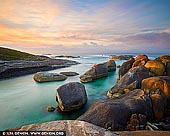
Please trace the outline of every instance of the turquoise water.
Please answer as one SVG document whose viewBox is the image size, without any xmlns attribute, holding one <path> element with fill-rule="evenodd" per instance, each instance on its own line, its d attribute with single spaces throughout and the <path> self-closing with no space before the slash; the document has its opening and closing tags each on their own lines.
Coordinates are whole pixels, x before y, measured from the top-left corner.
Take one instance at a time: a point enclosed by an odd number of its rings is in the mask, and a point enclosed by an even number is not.
<svg viewBox="0 0 170 136">
<path fill-rule="evenodd" d="M 82 109 L 68 113 L 64 113 L 64 114 L 59 111 L 51 112 L 46 112 L 46 106 L 52 106 L 56 107 L 57 105 L 55 100 L 56 90 L 59 86 L 72 81 L 79 81 L 79 76 L 72 77 L 68 77 L 68 79 L 64 81 L 60 81 L 43 83 L 36 83 L 33 79 L 33 74 L 28 75 L 16 78 L 0 81 L 0 130 L 5 130 L 3 129 L 18 127 L 24 125 L 35 123 L 45 122 L 49 121 L 67 119 L 75 119 L 87 110 L 87 109 L 93 101 L 99 98 L 105 98 L 107 90 L 111 88 L 115 84 L 117 75 L 117 71 L 109 73 L 108 77 L 97 80 L 93 82 L 84 84 L 88 95 L 88 102 Z M 66 68 L 63 68 L 51 71 L 50 72 L 73 71 L 83 74 L 91 65 L 97 63 L 107 61 L 108 57 L 106 56 L 89 56 L 75 59 L 74 60 L 81 62 L 81 64 Z M 118 64 L 122 64 L 123 61 L 117 61 Z"/>
<path fill-rule="evenodd" d="M 118 68 L 115 72 L 110 72 L 108 77 L 97 80 L 96 81 L 84 84 L 88 95 L 88 101 L 86 105 L 82 109 L 68 113 L 62 113 L 59 111 L 51 112 L 47 112 L 46 109 L 47 106 L 52 106 L 56 107 L 57 105 L 56 100 L 55 102 L 56 89 L 60 86 L 66 83 L 74 81 L 79 81 L 79 76 L 72 77 L 68 77 L 68 79 L 64 81 L 60 81 L 43 83 L 36 83 L 33 79 L 33 74 L 28 75 L 16 78 L 8 79 L 9 80 L 0 81 L 0 130 L 5 130 L 3 129 L 18 127 L 24 125 L 43 122 L 51 121 L 56 120 L 71 119 L 75 119 L 88 109 L 88 108 L 93 101 L 97 99 L 106 97 L 106 92 L 116 83 Z M 107 61 L 109 56 L 95 55 L 97 56 L 89 56 L 73 59 L 75 60 L 81 63 L 81 64 L 66 68 L 63 68 L 51 71 L 50 72 L 73 71 L 77 72 L 82 75 L 89 67 L 96 63 Z M 116 61 L 116 64 L 120 65 L 125 61 Z M 156 56 L 151 56 L 152 58 Z"/>
</svg>

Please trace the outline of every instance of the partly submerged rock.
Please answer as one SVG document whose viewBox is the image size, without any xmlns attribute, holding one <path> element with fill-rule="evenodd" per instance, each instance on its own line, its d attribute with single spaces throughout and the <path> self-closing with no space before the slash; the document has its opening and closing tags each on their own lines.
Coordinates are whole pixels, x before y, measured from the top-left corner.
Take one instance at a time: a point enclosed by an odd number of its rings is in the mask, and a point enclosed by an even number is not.
<svg viewBox="0 0 170 136">
<path fill-rule="evenodd" d="M 55 111 L 56 108 L 52 106 L 48 106 L 46 107 L 47 111 L 51 112 Z"/>
<path fill-rule="evenodd" d="M 136 114 L 134 113 L 145 115 L 148 120 L 152 120 L 153 118 L 152 106 L 151 101 L 148 95 L 145 95 L 144 91 L 139 89 L 137 89 L 135 90 L 130 92 L 121 97 L 122 98 L 112 100 L 110 99 L 103 99 L 95 101 L 85 113 L 78 118 L 78 120 L 81 120 L 86 121 L 93 124 L 103 127 L 107 129 L 109 128 L 111 130 L 124 130 L 126 127 L 127 123 L 129 120 L 132 114 Z"/>
<path fill-rule="evenodd" d="M 58 103 L 59 108 L 63 111 L 69 111 L 81 108 L 82 106 L 86 104 L 87 100 L 87 96 L 86 92 L 85 87 L 84 85 L 78 82 L 71 82 L 66 84 L 65 84 L 61 86 L 57 89 L 56 98 L 56 99 Z"/>
<path fill-rule="evenodd" d="M 76 72 L 60 72 L 60 74 L 67 76 L 73 76 L 80 75 Z"/>
<path fill-rule="evenodd" d="M 160 76 L 164 75 L 165 67 L 165 66 L 162 62 L 155 60 L 152 60 L 148 61 L 145 65 L 145 66 L 148 70 L 149 68 L 150 73 L 151 72 L 156 76 Z"/>
<path fill-rule="evenodd" d="M 116 70 L 116 64 L 114 60 L 107 60 L 109 61 L 102 63 L 105 64 L 108 70 L 108 72 L 111 72 Z"/>
<path fill-rule="evenodd" d="M 130 60 L 128 59 L 133 58 L 133 55 L 122 55 L 118 56 L 112 56 L 108 59 L 113 60 Z"/>
<path fill-rule="evenodd" d="M 133 68 L 132 68 L 119 80 L 117 84 L 110 89 L 107 94 L 108 97 L 112 99 L 113 98 L 117 97 L 118 95 L 117 96 L 118 92 L 120 95 L 126 93 L 127 89 L 131 90 L 138 89 L 141 87 L 141 82 L 142 80 L 151 76 L 152 76 L 152 72 L 151 74 L 148 69 L 143 66 L 138 66 Z"/>
<path fill-rule="evenodd" d="M 106 64 L 101 64 L 103 63 L 99 64 L 96 64 L 92 66 L 89 70 L 82 75 L 80 77 L 80 81 L 83 82 L 89 82 L 100 78 L 108 76 L 108 70 Z"/>
<path fill-rule="evenodd" d="M 48 134 L 48 131 L 52 131 L 55 132 L 60 131 L 60 133 L 62 136 L 63 134 L 64 136 L 63 130 L 66 134 L 65 135 L 68 136 L 115 136 L 117 135 L 113 133 L 115 132 L 112 132 L 100 127 L 87 122 L 75 120 L 62 120 L 60 121 L 56 121 L 48 122 L 37 124 L 33 124 L 25 126 L 19 127 L 21 128 L 13 129 L 9 129 L 10 132 L 10 130 L 15 131 L 42 131 L 42 135 L 43 134 Z M 43 131 L 44 131 L 46 132 L 43 133 Z M 59 132 L 58 133 L 59 135 Z M 57 136 L 57 133 L 56 134 Z"/>
<path fill-rule="evenodd" d="M 38 82 L 42 82 L 55 81 L 60 81 L 68 79 L 67 78 L 67 77 L 61 74 L 55 73 L 42 72 L 38 72 L 34 75 L 33 79 Z"/>
</svg>

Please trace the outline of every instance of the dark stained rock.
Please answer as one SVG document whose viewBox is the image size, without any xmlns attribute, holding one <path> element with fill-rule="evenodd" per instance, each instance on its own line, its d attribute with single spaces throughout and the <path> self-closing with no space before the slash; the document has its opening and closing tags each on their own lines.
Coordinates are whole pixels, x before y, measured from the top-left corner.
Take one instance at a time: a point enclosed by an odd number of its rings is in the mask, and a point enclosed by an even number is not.
<svg viewBox="0 0 170 136">
<path fill-rule="evenodd" d="M 116 65 L 117 69 L 118 68 L 122 67 L 120 65 Z"/>
<path fill-rule="evenodd" d="M 154 113 L 155 118 L 158 122 L 159 121 L 163 118 L 164 110 L 166 106 L 166 100 L 162 95 L 158 94 L 154 93 L 156 94 L 153 94 L 150 96 L 152 101 L 152 105 Z"/>
<path fill-rule="evenodd" d="M 166 67 L 165 71 L 167 76 L 170 76 L 170 61 L 166 63 Z"/>
<path fill-rule="evenodd" d="M 164 75 L 165 67 L 165 66 L 162 62 L 155 60 L 152 60 L 148 61 L 145 65 L 145 66 L 148 70 L 149 68 L 150 73 L 151 72 L 156 76 L 160 76 Z"/>
<path fill-rule="evenodd" d="M 19 127 L 21 128 L 13 129 L 9 129 L 9 131 L 28 131 L 26 132 L 33 131 L 42 131 L 42 136 L 43 134 L 44 136 L 46 131 L 46 135 L 49 131 L 57 132 L 55 131 L 64 131 L 66 132 L 66 136 L 115 136 L 117 135 L 113 132 L 112 132 L 100 127 L 87 122 L 75 120 L 63 120 L 59 121 L 56 121 L 48 122 L 37 124 L 33 124 L 25 126 Z M 61 132 L 60 132 L 60 135 L 65 135 Z M 44 134 L 43 131 L 45 131 Z"/>
<path fill-rule="evenodd" d="M 83 82 L 89 82 L 100 78 L 108 76 L 108 70 L 106 64 L 101 64 L 103 63 L 99 64 L 96 64 L 92 66 L 89 70 L 82 75 L 80 77 L 80 81 Z"/>
<path fill-rule="evenodd" d="M 59 108 L 63 111 L 69 111 L 81 108 L 82 106 L 86 104 L 87 100 L 87 96 L 86 92 L 85 87 L 84 85 L 78 82 L 71 82 L 66 84 L 65 84 L 61 86 L 57 89 L 56 98 L 56 99 L 58 103 Z"/>
<path fill-rule="evenodd" d="M 141 82 L 142 80 L 151 76 L 152 76 L 152 72 L 151 74 L 148 69 L 143 66 L 138 66 L 133 68 L 132 68 L 119 80 L 117 84 L 110 89 L 107 94 L 108 97 L 110 98 L 114 98 L 118 96 L 118 94 L 120 95 L 125 93 L 126 91 L 126 89 L 132 90 L 135 89 L 139 89 L 141 86 Z"/>
<path fill-rule="evenodd" d="M 114 60 L 107 60 L 109 61 L 102 63 L 105 64 L 108 70 L 108 72 L 111 72 L 116 70 L 116 64 Z"/>
<path fill-rule="evenodd" d="M 134 90 L 138 88 L 138 84 L 137 81 L 135 81 L 133 82 L 124 88 L 123 93 L 127 93 Z M 120 94 L 121 96 L 121 93 Z"/>
<path fill-rule="evenodd" d="M 129 60 L 123 63 L 119 70 L 118 75 L 119 75 L 119 79 L 121 79 L 122 76 L 128 72 L 128 71 L 132 66 L 135 60 L 134 58 L 130 58 Z"/>
<path fill-rule="evenodd" d="M 137 89 L 135 90 L 130 92 L 117 99 L 112 100 L 110 99 L 103 99 L 95 101 L 90 107 L 87 112 L 86 112 L 81 116 L 77 119 L 80 120 L 87 121 L 87 122 L 103 127 L 107 129 L 109 128 L 111 130 L 124 130 L 132 114 L 141 114 L 145 116 L 146 116 L 147 120 L 151 120 L 153 119 L 153 115 L 151 101 L 148 95 L 145 95 L 144 91 L 139 89 Z"/>
<path fill-rule="evenodd" d="M 143 54 L 138 55 L 135 59 L 135 61 L 132 66 L 133 67 L 140 66 L 144 66 L 148 60 L 149 60 L 147 56 Z"/>
<path fill-rule="evenodd" d="M 65 76 L 60 74 L 54 73 L 42 72 L 38 72 L 34 75 L 33 79 L 38 82 L 43 82 L 56 81 L 60 81 L 65 80 L 68 78 Z"/>
<path fill-rule="evenodd" d="M 80 75 L 76 72 L 60 72 L 60 74 L 67 76 L 73 76 Z"/>
</svg>

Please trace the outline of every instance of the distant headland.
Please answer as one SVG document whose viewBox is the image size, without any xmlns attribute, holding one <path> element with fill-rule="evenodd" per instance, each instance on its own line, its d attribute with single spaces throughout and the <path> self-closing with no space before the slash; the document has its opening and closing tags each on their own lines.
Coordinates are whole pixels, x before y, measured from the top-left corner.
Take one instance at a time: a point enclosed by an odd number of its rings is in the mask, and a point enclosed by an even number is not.
<svg viewBox="0 0 170 136">
<path fill-rule="evenodd" d="M 46 56 L 36 55 L 31 54 L 15 50 L 6 48 L 0 47 L 0 79 L 4 79 L 14 77 L 16 77 L 28 74 L 32 74 L 39 71 L 46 71 L 55 69 L 60 68 L 67 67 L 73 65 L 79 64 L 78 62 L 69 60 L 61 59 L 52 59 Z"/>
</svg>

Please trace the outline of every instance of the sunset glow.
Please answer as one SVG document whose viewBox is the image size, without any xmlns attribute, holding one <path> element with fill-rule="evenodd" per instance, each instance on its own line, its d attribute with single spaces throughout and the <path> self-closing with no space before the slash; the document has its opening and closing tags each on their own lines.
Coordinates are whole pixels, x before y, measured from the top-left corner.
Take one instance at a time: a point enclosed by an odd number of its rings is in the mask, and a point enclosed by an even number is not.
<svg viewBox="0 0 170 136">
<path fill-rule="evenodd" d="M 109 0 L 68 0 L 32 0 L 28 1 L 22 0 L 0 0 L 0 46 L 36 53 L 53 53 L 60 54 L 64 53 L 73 54 L 87 54 L 110 53 L 116 53 L 120 52 L 124 53 L 143 52 L 154 52 L 152 53 L 161 52 L 166 53 L 170 52 L 170 0 L 145 0 L 141 1 L 131 0 L 122 0 L 124 1 L 116 0 L 111 1 Z"/>
</svg>

